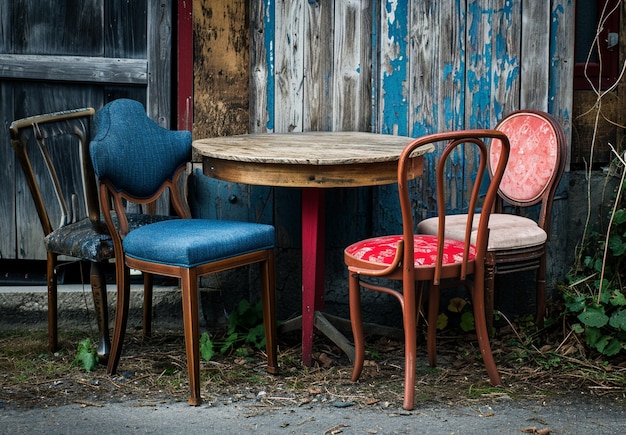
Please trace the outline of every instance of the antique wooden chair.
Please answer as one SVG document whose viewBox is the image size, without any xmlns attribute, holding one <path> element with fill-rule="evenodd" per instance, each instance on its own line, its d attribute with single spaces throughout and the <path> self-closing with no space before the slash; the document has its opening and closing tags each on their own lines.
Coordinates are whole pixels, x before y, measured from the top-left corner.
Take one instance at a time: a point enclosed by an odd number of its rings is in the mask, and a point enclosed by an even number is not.
<svg viewBox="0 0 626 435">
<path fill-rule="evenodd" d="M 189 400 L 190 405 L 200 405 L 198 290 L 197 281 L 200 276 L 256 263 L 260 264 L 262 289 L 261 293 L 268 363 L 267 371 L 277 373 L 274 250 L 274 230 L 273 226 L 254 223 L 190 218 L 189 210 L 180 180 L 185 173 L 192 152 L 191 135 L 189 131 L 170 131 L 159 126 L 146 116 L 144 107 L 136 101 L 120 99 L 107 104 L 96 114 L 94 134 L 90 147 L 94 169 L 101 183 L 100 192 L 102 209 L 107 226 L 112 235 L 116 254 L 117 308 L 111 352 L 107 369 L 109 373 L 115 373 L 119 360 L 125 331 L 129 299 L 129 267 L 148 273 L 174 277 L 181 279 L 184 332 L 191 394 Z M 169 192 L 172 208 L 181 219 L 171 219 L 138 228 L 130 232 L 126 219 L 125 204 L 129 202 L 144 204 L 153 202 L 166 191 Z M 117 215 L 118 225 L 113 221 L 113 212 Z"/>
<path fill-rule="evenodd" d="M 59 256 L 67 256 L 76 259 L 89 261 L 91 265 L 90 278 L 100 337 L 97 353 L 102 360 L 108 357 L 110 345 L 109 341 L 106 284 L 104 265 L 114 254 L 112 241 L 100 216 L 96 179 L 88 156 L 89 136 L 89 123 L 95 109 L 84 108 L 29 117 L 14 121 L 9 127 L 11 142 L 21 166 L 43 230 L 43 240 L 47 253 L 48 316 L 48 331 L 49 351 L 54 353 L 58 349 L 57 324 L 57 269 Z"/>
<path fill-rule="evenodd" d="M 505 274 L 536 269 L 536 322 L 539 326 L 544 319 L 546 308 L 546 244 L 549 238 L 553 198 L 564 170 L 566 157 L 566 142 L 564 130 L 553 117 L 545 112 L 525 110 L 514 112 L 502 119 L 495 128 L 508 136 L 511 144 L 511 153 L 506 171 L 500 185 L 494 211 L 491 215 L 489 240 L 485 265 L 486 285 L 485 289 L 487 322 L 490 330 L 493 321 L 495 274 Z M 446 236 L 455 239 L 463 239 L 467 215 L 453 215 L 446 218 Z M 518 208 L 540 204 L 538 220 L 502 212 L 505 204 Z M 425 234 L 438 234 L 438 218 L 431 218 L 418 223 L 418 232 Z M 490 149 L 492 161 L 498 158 L 499 148 Z M 475 216 L 474 228 L 478 223 L 479 216 Z"/>
<path fill-rule="evenodd" d="M 474 311 L 476 332 L 482 356 L 492 385 L 500 385 L 501 381 L 490 347 L 484 308 L 484 265 L 488 236 L 488 211 L 483 213 L 474 241 L 470 240 L 473 234 L 470 230 L 475 210 L 479 205 L 479 193 L 481 181 L 487 164 L 487 139 L 501 143 L 500 159 L 494 163 L 494 173 L 483 203 L 483 209 L 490 210 L 496 200 L 498 186 L 508 158 L 509 144 L 506 135 L 496 130 L 470 130 L 429 135 L 416 139 L 409 143 L 400 157 L 398 169 L 398 183 L 403 234 L 370 238 L 353 244 L 345 249 L 344 259 L 349 271 L 349 292 L 350 314 L 355 344 L 355 361 L 351 381 L 358 380 L 364 365 L 365 348 L 360 299 L 362 288 L 393 295 L 401 303 L 405 340 L 405 364 L 404 409 L 411 410 L 414 406 L 415 373 L 416 363 L 417 316 L 424 285 L 428 282 L 429 296 L 427 342 L 428 355 L 431 366 L 436 366 L 436 322 L 439 312 L 440 288 L 464 284 L 470 290 Z M 436 182 L 438 217 L 441 230 L 437 235 L 425 235 L 415 234 L 412 204 L 409 193 L 408 158 L 417 147 L 440 142 L 447 143 L 437 164 Z M 446 211 L 446 164 L 452 154 L 457 159 L 461 147 L 477 149 L 480 157 L 475 183 L 471 190 L 467 229 L 466 234 L 458 240 L 444 238 Z M 385 280 L 402 280 L 402 290 L 385 286 Z M 415 290 L 419 289 L 419 304 Z"/>
</svg>

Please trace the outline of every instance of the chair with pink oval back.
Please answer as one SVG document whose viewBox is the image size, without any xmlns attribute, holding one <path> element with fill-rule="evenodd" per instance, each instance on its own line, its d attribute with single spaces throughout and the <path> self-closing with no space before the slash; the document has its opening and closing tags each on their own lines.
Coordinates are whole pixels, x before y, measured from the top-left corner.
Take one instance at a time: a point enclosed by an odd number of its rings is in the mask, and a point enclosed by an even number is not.
<svg viewBox="0 0 626 435">
<path fill-rule="evenodd" d="M 566 141 L 563 127 L 550 115 L 542 111 L 522 110 L 510 113 L 494 127 L 509 137 L 511 148 L 508 164 L 498 192 L 499 196 L 489 222 L 489 239 L 485 264 L 485 299 L 487 324 L 490 329 L 493 322 L 495 287 L 495 275 L 531 270 L 536 270 L 536 324 L 541 325 L 546 313 L 546 246 L 550 233 L 552 205 L 556 189 L 564 171 L 566 156 Z M 445 226 L 446 237 L 461 239 L 465 233 L 466 215 L 447 216 Z M 517 208 L 526 208 L 538 204 L 540 208 L 537 220 L 515 214 L 503 213 L 505 204 Z M 438 218 L 429 218 L 418 223 L 418 234 L 438 234 Z M 490 147 L 490 162 L 498 161 L 499 146 L 496 141 Z M 479 215 L 473 225 L 476 230 Z"/>
</svg>

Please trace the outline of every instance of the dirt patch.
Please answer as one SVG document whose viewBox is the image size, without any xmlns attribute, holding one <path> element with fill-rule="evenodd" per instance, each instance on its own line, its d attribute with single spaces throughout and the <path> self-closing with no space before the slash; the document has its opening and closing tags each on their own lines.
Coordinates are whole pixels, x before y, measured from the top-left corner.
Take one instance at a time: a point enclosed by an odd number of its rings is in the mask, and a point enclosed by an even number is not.
<svg viewBox="0 0 626 435">
<path fill-rule="evenodd" d="M 475 339 L 471 334 L 443 334 L 438 341 L 438 368 L 430 368 L 427 363 L 424 343 L 419 343 L 416 388 L 416 405 L 431 403 L 457 404 L 470 402 L 478 398 L 543 400 L 556 395 L 603 396 L 619 403 L 626 404 L 626 358 L 621 356 L 608 361 L 585 354 L 584 347 L 573 334 L 564 335 L 557 325 L 542 331 L 529 330 L 522 334 L 518 324 L 501 328 L 492 340 L 492 346 L 504 386 L 495 388 L 489 384 Z M 0 407 L 30 408 L 56 406 L 73 403 L 94 406 L 133 399 L 147 404 L 174 401 L 187 402 L 188 383 L 182 330 L 155 331 L 150 338 L 142 338 L 140 331 L 128 331 L 118 374 L 110 377 L 102 364 L 90 373 L 73 363 L 78 343 L 88 335 L 83 331 L 63 332 L 60 337 L 60 351 L 50 356 L 46 351 L 46 330 L 23 331 L 0 331 Z M 335 345 L 318 335 L 314 341 L 315 367 L 309 368 L 302 366 L 298 332 L 280 336 L 279 376 L 265 373 L 265 359 L 262 352 L 249 349 L 250 356 L 238 356 L 242 352 L 216 356 L 214 360 L 201 362 L 201 393 L 205 402 L 228 403 L 252 399 L 278 406 L 322 402 L 337 406 L 355 404 L 401 408 L 403 392 L 403 343 L 382 337 L 369 337 L 366 366 L 358 383 L 350 382 L 352 365 Z"/>
</svg>

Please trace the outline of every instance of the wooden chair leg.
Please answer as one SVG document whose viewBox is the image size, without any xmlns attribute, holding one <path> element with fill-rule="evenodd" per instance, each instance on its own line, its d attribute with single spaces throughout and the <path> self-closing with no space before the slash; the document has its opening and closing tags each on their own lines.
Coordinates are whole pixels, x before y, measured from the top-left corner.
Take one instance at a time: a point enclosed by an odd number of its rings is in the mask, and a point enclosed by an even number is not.
<svg viewBox="0 0 626 435">
<path fill-rule="evenodd" d="M 428 326 L 427 329 L 427 350 L 429 363 L 432 368 L 437 366 L 436 347 L 437 320 L 439 312 L 440 298 L 440 286 L 431 284 L 429 290 Z"/>
<path fill-rule="evenodd" d="M 129 308 L 130 288 L 129 270 L 125 265 L 116 263 L 116 279 L 117 289 L 116 312 L 114 329 L 109 360 L 107 366 L 107 373 L 111 375 L 116 373 L 121 354 L 121 350 L 125 334 Z"/>
<path fill-rule="evenodd" d="M 274 255 L 273 250 L 268 252 L 268 259 L 261 264 L 261 278 L 262 286 L 261 295 L 263 311 L 263 318 L 266 341 L 267 365 L 267 372 L 274 374 L 278 373 L 277 346 L 276 304 L 275 285 L 275 274 Z"/>
<path fill-rule="evenodd" d="M 414 407 L 415 383 L 416 359 L 417 327 L 416 318 L 415 285 L 414 281 L 405 284 L 404 301 L 402 305 L 403 313 L 403 321 L 405 340 L 405 379 L 403 408 L 406 410 L 412 410 Z"/>
<path fill-rule="evenodd" d="M 488 252 L 486 256 L 485 266 L 484 264 L 485 272 L 485 279 L 484 290 L 485 294 L 484 298 L 485 308 L 485 314 L 487 326 L 487 331 L 491 334 L 493 326 L 493 318 L 495 298 L 495 258 L 493 254 Z"/>
<path fill-rule="evenodd" d="M 103 264 L 96 262 L 91 262 L 90 271 L 90 281 L 96 316 L 100 337 L 97 349 L 97 355 L 100 362 L 107 362 L 110 352 L 109 326 L 108 309 L 106 278 L 103 268 Z"/>
<path fill-rule="evenodd" d="M 48 319 L 48 344 L 49 352 L 53 353 L 58 350 L 58 345 L 57 298 L 58 289 L 57 288 L 57 279 L 55 267 L 57 255 L 52 253 L 47 253 L 47 268 L 46 275 L 47 279 Z"/>
<path fill-rule="evenodd" d="M 358 274 L 349 272 L 349 295 L 350 317 L 355 348 L 354 365 L 351 380 L 354 382 L 358 380 L 363 369 L 365 349 L 364 336 L 361 311 L 360 287 Z"/>
<path fill-rule="evenodd" d="M 485 315 L 484 292 L 484 279 L 477 278 L 472 290 L 472 303 L 474 310 L 474 318 L 477 337 L 482 357 L 492 385 L 497 386 L 502 384 L 501 379 L 496 366 L 491 349 L 489 341 L 489 333 L 487 329 L 487 325 Z"/>
<path fill-rule="evenodd" d="M 197 406 L 201 404 L 202 400 L 200 393 L 200 375 L 199 328 L 198 295 L 197 276 L 194 268 L 190 269 L 183 269 L 181 280 L 182 296 L 183 319 L 188 371 L 190 386 L 190 397 L 188 401 L 190 405 Z"/>
<path fill-rule="evenodd" d="M 538 327 L 542 327 L 543 323 L 546 313 L 546 256 L 545 251 L 540 259 L 540 263 L 539 268 L 537 272 L 536 305 L 536 315 L 535 322 Z"/>
<path fill-rule="evenodd" d="M 151 334 L 152 320 L 152 311 L 153 289 L 153 275 L 149 273 L 143 273 L 144 290 L 143 313 L 143 321 L 142 325 L 143 329 L 143 336 L 148 338 Z"/>
</svg>

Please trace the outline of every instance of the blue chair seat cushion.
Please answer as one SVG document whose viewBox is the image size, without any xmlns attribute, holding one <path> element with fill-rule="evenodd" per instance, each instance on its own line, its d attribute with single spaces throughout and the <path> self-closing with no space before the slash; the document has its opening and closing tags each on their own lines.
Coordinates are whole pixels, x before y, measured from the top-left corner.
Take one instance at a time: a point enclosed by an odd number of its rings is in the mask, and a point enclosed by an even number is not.
<svg viewBox="0 0 626 435">
<path fill-rule="evenodd" d="M 234 221 L 202 219 L 177 219 L 144 226 L 130 232 L 123 241 L 124 252 L 127 257 L 160 264 L 189 268 L 245 254 L 273 248 L 274 244 L 274 227 L 270 225 Z"/>
<path fill-rule="evenodd" d="M 44 238 L 44 243 L 47 251 L 61 255 L 65 255 L 80 259 L 96 262 L 100 262 L 114 258 L 113 242 L 103 222 L 99 222 L 96 226 L 87 217 L 79 221 L 63 226 L 53 231 Z M 130 232 L 140 227 L 165 220 L 178 219 L 174 216 L 157 215 L 133 213 L 127 215 Z M 117 226 L 117 217 L 113 216 L 113 221 Z"/>
</svg>

